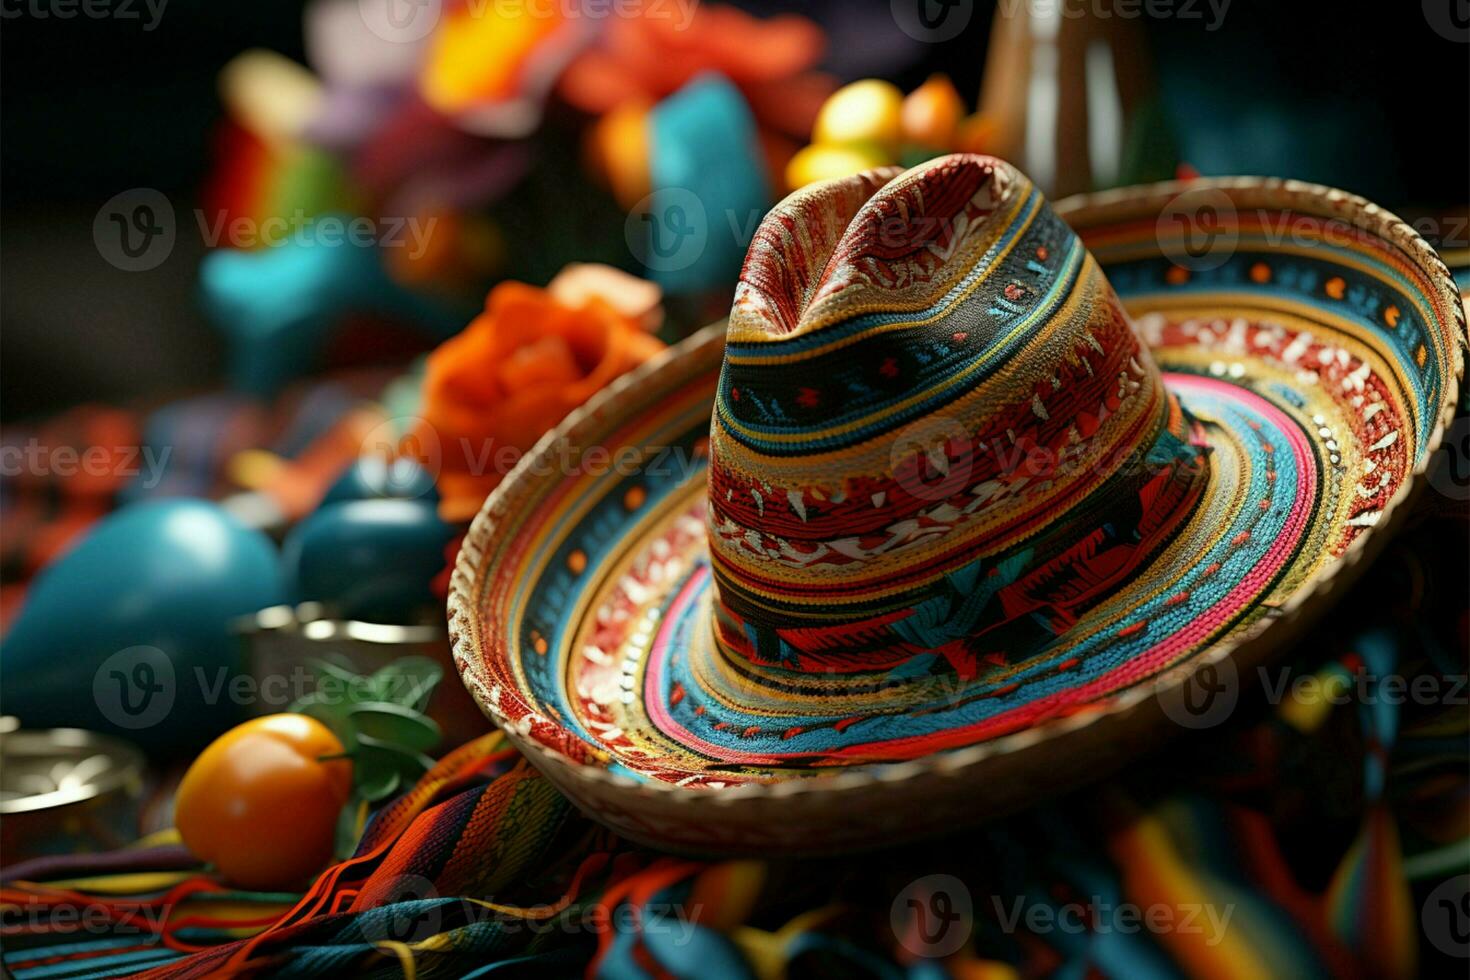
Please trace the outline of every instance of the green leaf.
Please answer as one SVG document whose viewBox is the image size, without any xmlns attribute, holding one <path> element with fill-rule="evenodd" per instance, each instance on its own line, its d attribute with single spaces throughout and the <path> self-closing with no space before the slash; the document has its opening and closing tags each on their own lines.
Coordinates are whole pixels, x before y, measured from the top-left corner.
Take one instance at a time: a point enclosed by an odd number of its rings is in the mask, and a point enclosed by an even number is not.
<svg viewBox="0 0 1470 980">
<path fill-rule="evenodd" d="M 360 840 L 366 822 L 368 801 L 356 793 L 342 809 L 338 818 L 335 836 L 335 854 L 338 860 L 345 860 L 353 855 Z"/>
<path fill-rule="evenodd" d="M 427 657 L 413 656 L 396 660 L 377 671 L 368 682 L 377 695 L 377 700 L 393 702 L 421 711 L 426 707 L 435 688 L 443 677 L 443 671 L 439 664 Z"/>
<path fill-rule="evenodd" d="M 366 765 L 369 771 L 376 775 L 386 769 L 395 772 L 402 784 L 414 783 L 433 765 L 433 760 L 423 754 L 397 744 L 382 741 L 367 735 L 360 735 L 358 748 L 354 753 L 355 760 Z"/>
<path fill-rule="evenodd" d="M 401 746 L 419 753 L 431 750 L 438 744 L 441 737 L 439 726 L 425 715 L 403 705 L 382 701 L 354 705 L 347 710 L 346 718 L 359 738 L 366 736 L 374 740 Z"/>
<path fill-rule="evenodd" d="M 416 782 L 434 763 L 425 753 L 435 748 L 443 737 L 438 725 L 423 713 L 436 684 L 443 678 L 443 670 L 435 660 L 418 655 L 395 660 L 369 676 L 359 675 L 339 660 L 313 659 L 307 662 L 316 679 L 317 689 L 294 702 L 290 709 L 319 720 L 334 732 L 353 761 L 354 800 L 377 802 Z"/>
<path fill-rule="evenodd" d="M 370 679 L 353 671 L 350 666 L 321 659 L 314 659 L 308 662 L 314 674 L 316 683 L 315 692 L 323 701 L 340 703 L 348 705 L 377 699 L 373 691 Z"/>
<path fill-rule="evenodd" d="M 409 775 L 416 779 L 420 775 L 433 767 L 434 761 L 431 757 L 403 746 L 378 740 L 368 736 L 362 736 L 362 741 L 369 751 L 386 753 L 392 757 L 405 775 Z"/>
<path fill-rule="evenodd" d="M 311 658 L 306 662 L 319 682 L 325 676 L 341 682 L 350 684 L 361 680 L 361 675 L 355 672 L 349 664 L 337 658 L 332 659 L 320 658 Z"/>
<path fill-rule="evenodd" d="M 356 792 L 369 802 L 375 802 L 391 795 L 398 789 L 402 777 L 398 768 L 391 759 L 384 757 L 377 758 L 372 762 L 367 762 L 365 755 L 356 755 L 354 760 L 360 774 L 356 779 Z"/>
<path fill-rule="evenodd" d="M 328 727 L 349 750 L 355 745 L 355 728 L 348 715 L 350 705 L 327 699 L 315 693 L 303 696 L 290 706 L 289 711 L 306 715 L 315 719 Z"/>
</svg>

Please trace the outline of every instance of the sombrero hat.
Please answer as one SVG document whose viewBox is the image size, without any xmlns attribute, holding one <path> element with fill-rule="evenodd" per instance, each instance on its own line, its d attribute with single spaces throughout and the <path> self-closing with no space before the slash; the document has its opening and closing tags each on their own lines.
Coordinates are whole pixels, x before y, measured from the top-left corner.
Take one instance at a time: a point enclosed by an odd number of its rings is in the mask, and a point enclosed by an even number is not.
<svg viewBox="0 0 1470 980">
<path fill-rule="evenodd" d="M 1187 680 L 1248 669 L 1300 632 L 1371 553 L 1419 480 L 1455 403 L 1463 368 L 1464 314 L 1444 264 L 1406 224 L 1360 198 L 1318 186 L 1257 178 L 1162 184 L 1067 200 L 1053 210 L 1023 174 L 993 158 L 952 155 L 908 171 L 884 169 L 798 191 L 767 215 L 752 243 L 728 325 L 708 328 L 607 389 L 540 442 L 483 505 L 452 575 L 449 615 L 457 665 L 483 710 L 585 811 L 628 837 L 660 847 L 697 851 L 820 852 L 887 843 L 1011 810 L 1120 764 L 1195 716 Z"/>
</svg>

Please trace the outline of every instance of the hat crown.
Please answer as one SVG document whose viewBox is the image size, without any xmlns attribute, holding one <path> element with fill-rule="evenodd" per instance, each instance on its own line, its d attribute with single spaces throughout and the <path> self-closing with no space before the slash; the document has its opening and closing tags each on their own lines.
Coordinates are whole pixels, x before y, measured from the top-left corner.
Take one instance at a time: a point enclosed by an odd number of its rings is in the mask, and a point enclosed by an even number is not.
<svg viewBox="0 0 1470 980">
<path fill-rule="evenodd" d="M 1076 614 L 1102 597 L 1151 551 L 1201 481 L 1204 457 L 1189 441 L 1189 427 L 1097 264 L 1024 175 L 994 158 L 957 154 L 908 171 L 880 170 L 798 191 L 775 208 L 756 232 L 736 294 L 712 425 L 708 528 L 717 595 L 715 630 L 722 647 L 749 660 L 807 672 L 887 669 L 923 654 L 942 654 L 965 671 L 984 655 L 1013 658 L 1063 632 Z"/>
</svg>

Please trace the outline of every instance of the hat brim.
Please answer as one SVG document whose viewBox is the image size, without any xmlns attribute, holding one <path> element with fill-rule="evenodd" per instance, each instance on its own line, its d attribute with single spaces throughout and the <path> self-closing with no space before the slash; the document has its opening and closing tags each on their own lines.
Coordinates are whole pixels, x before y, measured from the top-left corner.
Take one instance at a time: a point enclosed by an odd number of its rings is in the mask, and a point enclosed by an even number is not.
<svg viewBox="0 0 1470 980">
<path fill-rule="evenodd" d="M 487 501 L 468 536 L 451 584 L 450 619 L 461 675 L 485 711 L 587 812 L 628 836 L 658 846 L 700 851 L 829 851 L 882 843 L 1005 812 L 1104 772 L 1156 740 L 1162 729 L 1217 724 L 1235 703 L 1240 677 L 1303 629 L 1381 541 L 1439 442 L 1463 374 L 1464 313 L 1444 264 L 1407 226 L 1363 200 L 1312 184 L 1242 179 L 1157 185 L 1062 201 L 1056 207 L 1093 252 L 1146 338 L 1168 386 L 1204 428 L 1211 450 L 1209 486 L 1166 548 L 1036 654 L 1014 664 L 999 658 L 964 678 L 941 663 L 918 662 L 832 696 L 821 677 L 731 664 L 712 643 L 713 601 L 704 532 L 705 444 L 723 347 L 723 328 L 712 326 L 606 390 L 540 443 Z M 1196 222 L 1210 208 L 1204 249 Z"/>
</svg>

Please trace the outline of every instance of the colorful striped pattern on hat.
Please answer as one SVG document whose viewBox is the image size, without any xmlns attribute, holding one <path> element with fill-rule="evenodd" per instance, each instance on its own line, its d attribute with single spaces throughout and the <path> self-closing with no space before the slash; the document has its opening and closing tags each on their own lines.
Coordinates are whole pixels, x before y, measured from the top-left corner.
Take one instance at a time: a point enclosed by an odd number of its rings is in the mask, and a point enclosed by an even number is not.
<svg viewBox="0 0 1470 980">
<path fill-rule="evenodd" d="M 889 669 L 933 650 L 1026 650 L 1060 632 L 1154 552 L 1200 493 L 1206 462 L 1198 433 L 1165 386 L 1096 263 L 1024 176 L 1002 161 L 959 154 L 904 173 L 877 171 L 815 186 L 786 199 L 764 220 L 751 247 L 734 306 L 711 438 L 709 530 L 720 644 L 736 656 L 806 672 Z M 918 623 L 909 611 L 937 598 L 955 599 L 960 607 L 942 623 Z"/>
</svg>

